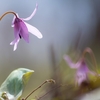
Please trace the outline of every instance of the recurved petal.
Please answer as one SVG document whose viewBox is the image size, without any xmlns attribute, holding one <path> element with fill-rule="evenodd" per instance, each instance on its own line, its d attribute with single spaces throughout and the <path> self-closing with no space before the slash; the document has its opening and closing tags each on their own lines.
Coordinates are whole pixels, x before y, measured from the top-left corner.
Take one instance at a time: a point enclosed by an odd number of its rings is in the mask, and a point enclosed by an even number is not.
<svg viewBox="0 0 100 100">
<path fill-rule="evenodd" d="M 79 68 L 79 63 L 73 63 L 69 56 L 68 55 L 64 55 L 64 57 L 63 57 L 66 62 L 69 66 L 71 68 L 77 68 L 75 69 Z"/>
<path fill-rule="evenodd" d="M 41 39 L 43 37 L 41 33 L 38 29 L 31 25 L 25 22 L 25 23 L 27 27 L 29 32 Z"/>
<path fill-rule="evenodd" d="M 38 4 L 36 2 L 36 6 L 34 10 L 30 16 L 26 18 L 21 18 L 26 21 L 31 19 L 35 14 L 38 8 Z"/>
</svg>

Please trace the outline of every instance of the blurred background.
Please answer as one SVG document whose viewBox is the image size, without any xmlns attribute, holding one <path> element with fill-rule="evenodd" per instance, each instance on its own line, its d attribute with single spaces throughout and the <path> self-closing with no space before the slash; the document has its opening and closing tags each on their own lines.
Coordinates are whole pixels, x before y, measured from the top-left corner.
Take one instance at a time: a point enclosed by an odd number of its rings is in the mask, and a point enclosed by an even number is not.
<svg viewBox="0 0 100 100">
<path fill-rule="evenodd" d="M 18 13 L 21 18 L 25 18 L 29 16 L 33 11 L 35 7 L 36 3 L 38 3 L 38 9 L 35 16 L 31 19 L 28 23 L 34 26 L 39 29 L 39 31 L 43 34 L 43 38 L 39 39 L 30 33 L 30 44 L 26 43 L 22 38 L 20 42 L 19 42 L 17 50 L 13 53 L 13 46 L 10 46 L 10 42 L 14 39 L 14 34 L 12 26 L 11 28 L 11 23 L 13 18 L 12 14 L 7 15 L 1 20 L 0 25 L 0 84 L 4 81 L 11 71 L 21 67 L 28 68 L 34 70 L 35 72 L 31 78 L 31 79 L 25 89 L 26 90 L 28 90 L 23 93 L 23 97 L 24 96 L 29 93 L 29 92 L 40 84 L 47 79 L 52 78 L 54 78 L 54 74 L 59 68 L 58 64 L 59 65 L 63 58 L 64 53 L 65 54 L 69 54 L 69 52 L 74 54 L 74 58 L 83 51 L 85 47 L 91 47 L 96 57 L 98 65 L 99 65 L 100 59 L 99 53 L 100 49 L 100 8 L 100 0 L 1 0 L 0 3 L 0 17 L 4 12 L 9 11 L 14 11 Z M 31 98 L 39 94 L 35 93 Z M 46 90 L 44 89 L 40 91 L 40 93 Z M 67 73 L 64 73 L 65 77 L 67 76 Z M 66 63 L 63 65 L 67 67 Z M 60 72 L 63 73 L 63 71 Z M 61 65 L 60 68 L 62 67 Z"/>
</svg>

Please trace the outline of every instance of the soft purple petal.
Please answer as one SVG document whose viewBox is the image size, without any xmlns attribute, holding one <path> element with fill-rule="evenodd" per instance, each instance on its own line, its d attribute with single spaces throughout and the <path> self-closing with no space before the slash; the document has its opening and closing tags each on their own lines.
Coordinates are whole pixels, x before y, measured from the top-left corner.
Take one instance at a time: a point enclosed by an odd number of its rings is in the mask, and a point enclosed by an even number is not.
<svg viewBox="0 0 100 100">
<path fill-rule="evenodd" d="M 18 18 L 15 18 L 14 25 L 14 32 L 15 40 L 17 38 L 18 39 L 19 38 L 19 34 L 21 30 L 21 28 L 20 24 L 22 20 Z"/>
<path fill-rule="evenodd" d="M 17 37 L 18 39 L 19 35 L 27 42 L 29 42 L 29 35 L 28 30 L 25 23 L 24 24 L 24 20 L 23 22 L 20 18 L 15 18 L 14 25 L 14 34 L 16 39 Z"/>
<path fill-rule="evenodd" d="M 16 16 L 15 18 L 15 14 L 12 21 L 12 23 L 11 27 L 14 27 L 14 23 Z M 17 17 L 19 17 L 18 14 L 19 13 L 16 13 Z"/>
<path fill-rule="evenodd" d="M 66 55 L 65 54 L 64 59 L 69 66 L 71 68 L 75 68 L 75 69 L 79 68 L 79 64 L 81 63 L 73 63 L 72 61 L 68 55 Z"/>
<path fill-rule="evenodd" d="M 38 7 L 37 3 L 36 6 L 33 12 L 30 16 L 26 18 L 21 18 L 26 21 L 31 19 L 35 14 L 38 8 Z"/>
<path fill-rule="evenodd" d="M 16 39 L 14 39 L 10 44 L 10 45 L 14 45 L 16 43 Z"/>
<path fill-rule="evenodd" d="M 80 66 L 77 70 L 76 75 L 76 79 L 78 83 L 79 86 L 82 82 L 87 81 L 88 81 L 88 73 L 94 74 L 88 69 L 88 67 L 86 63 L 82 58 L 80 61 L 79 59 L 80 65 Z"/>
<path fill-rule="evenodd" d="M 15 38 L 10 44 L 10 45 L 14 45 L 18 40 L 19 39 L 19 35 L 20 29 L 18 27 L 19 31 L 18 32 L 17 28 L 14 27 L 14 34 Z"/>
<path fill-rule="evenodd" d="M 28 29 L 26 25 L 22 20 L 20 23 L 20 27 L 21 29 L 19 34 L 22 36 L 25 41 L 29 43 L 29 36 Z"/>
<path fill-rule="evenodd" d="M 10 45 L 14 45 L 14 47 L 13 51 L 15 51 L 17 48 L 18 43 L 20 39 L 19 36 L 20 30 L 21 30 L 20 26 L 20 22 L 17 23 L 14 23 L 14 32 L 15 38 L 10 44 Z M 18 20 L 20 21 L 20 19 Z M 15 18 L 15 20 L 16 20 L 16 19 Z"/>
<path fill-rule="evenodd" d="M 77 71 L 83 73 L 87 73 L 89 70 L 87 65 L 85 61 L 81 60 L 79 61 L 80 65 L 79 63 L 79 69 L 78 67 Z"/>
<path fill-rule="evenodd" d="M 17 48 L 17 46 L 20 40 L 20 38 L 16 39 L 10 43 L 10 45 L 14 45 L 14 47 L 13 51 L 15 51 Z"/>
<path fill-rule="evenodd" d="M 76 80 L 79 86 L 80 84 L 81 86 L 81 83 L 88 80 L 87 73 L 81 72 L 78 71 L 76 74 Z"/>
<path fill-rule="evenodd" d="M 41 39 L 43 37 L 40 31 L 36 28 L 29 24 L 25 22 L 25 23 L 27 27 L 29 32 Z"/>
<path fill-rule="evenodd" d="M 10 44 L 10 45 L 14 45 L 20 38 L 18 37 L 14 39 Z"/>
</svg>

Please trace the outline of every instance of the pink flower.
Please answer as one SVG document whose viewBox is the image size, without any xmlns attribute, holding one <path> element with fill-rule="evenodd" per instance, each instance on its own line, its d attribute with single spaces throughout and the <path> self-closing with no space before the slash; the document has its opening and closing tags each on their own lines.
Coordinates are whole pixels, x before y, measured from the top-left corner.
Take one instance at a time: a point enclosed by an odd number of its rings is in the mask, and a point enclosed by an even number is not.
<svg viewBox="0 0 100 100">
<path fill-rule="evenodd" d="M 12 27 L 14 27 L 14 34 L 15 38 L 10 44 L 10 45 L 14 45 L 14 50 L 13 48 L 14 52 L 17 48 L 17 46 L 21 38 L 23 38 L 28 44 L 29 42 L 29 33 L 27 32 L 29 32 L 38 37 L 38 38 L 42 38 L 43 37 L 41 33 L 38 29 L 31 25 L 23 21 L 27 21 L 31 19 L 35 14 L 37 10 L 38 6 L 36 3 L 36 7 L 31 15 L 27 18 L 19 18 L 18 13 L 17 15 L 16 13 L 17 17 L 14 16 L 14 18 L 12 22 Z"/>
<path fill-rule="evenodd" d="M 93 74 L 91 75 L 96 75 L 96 73 L 89 70 L 87 65 L 84 59 L 80 59 L 77 63 L 73 63 L 69 56 L 65 55 L 64 58 L 64 59 L 69 66 L 70 68 L 77 69 L 75 77 L 75 79 L 79 86 L 84 82 L 87 82 L 88 80 L 88 73 Z"/>
</svg>

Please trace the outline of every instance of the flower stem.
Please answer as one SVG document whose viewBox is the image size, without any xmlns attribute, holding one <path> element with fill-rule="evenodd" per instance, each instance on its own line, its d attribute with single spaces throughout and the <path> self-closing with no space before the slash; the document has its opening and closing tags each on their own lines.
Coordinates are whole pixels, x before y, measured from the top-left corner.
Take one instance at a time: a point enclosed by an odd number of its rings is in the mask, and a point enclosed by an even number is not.
<svg viewBox="0 0 100 100">
<path fill-rule="evenodd" d="M 21 100 L 27 100 L 28 97 L 33 93 L 44 85 L 44 84 L 49 83 L 54 83 L 56 82 L 52 79 L 50 79 L 43 82 L 43 83 L 31 92 L 23 99 Z"/>
<path fill-rule="evenodd" d="M 95 57 L 93 52 L 88 46 L 83 52 L 82 56 L 83 60 L 85 58 L 85 54 L 88 53 L 89 53 L 94 64 L 94 66 L 96 70 L 96 71 L 98 75 L 97 65 Z"/>
<path fill-rule="evenodd" d="M 10 13 L 15 15 L 17 19 L 17 14 L 16 13 L 12 11 L 7 11 L 9 12 L 5 12 L 0 18 L 1 21 L 2 19 L 5 15 L 10 14 Z"/>
<path fill-rule="evenodd" d="M 67 85 L 60 85 L 56 87 L 55 87 L 47 92 L 42 96 L 37 99 L 38 100 L 42 99 L 44 97 L 50 93 L 51 92 L 58 88 L 65 86 Z"/>
</svg>

